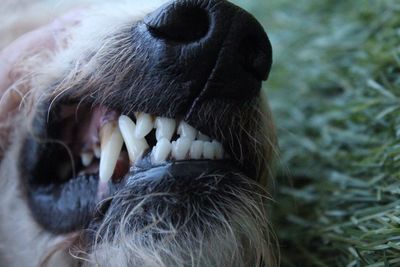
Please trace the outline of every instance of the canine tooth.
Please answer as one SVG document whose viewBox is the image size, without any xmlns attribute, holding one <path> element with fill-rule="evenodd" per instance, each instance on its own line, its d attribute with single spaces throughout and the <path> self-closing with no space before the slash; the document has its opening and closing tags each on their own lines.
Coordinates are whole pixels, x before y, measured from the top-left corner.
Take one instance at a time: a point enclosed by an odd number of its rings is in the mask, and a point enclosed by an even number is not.
<svg viewBox="0 0 400 267">
<path fill-rule="evenodd" d="M 171 144 L 168 139 L 164 138 L 162 138 L 162 139 L 158 141 L 155 147 L 153 148 L 151 156 L 153 165 L 154 164 L 158 164 L 164 162 L 167 158 L 171 150 L 172 145 Z"/>
<path fill-rule="evenodd" d="M 209 141 L 211 140 L 209 136 L 208 138 L 208 136 L 203 134 L 200 132 L 198 132 L 197 139 L 197 140 L 204 141 Z"/>
<path fill-rule="evenodd" d="M 136 138 L 134 134 L 135 132 L 135 128 L 139 127 L 127 116 L 123 115 L 122 114 L 119 118 L 119 128 L 120 130 L 128 152 L 129 158 L 131 163 L 136 161 L 139 157 L 141 157 L 143 153 L 149 146 L 147 142 L 144 138 Z"/>
<path fill-rule="evenodd" d="M 182 137 L 190 139 L 191 141 L 195 140 L 195 139 L 197 135 L 197 130 L 185 122 L 183 121 L 181 121 L 178 127 L 177 133 Z"/>
<path fill-rule="evenodd" d="M 134 133 L 136 139 L 140 139 L 145 137 L 153 128 L 153 120 L 151 116 L 149 114 L 145 113 L 138 113 L 136 117 L 136 127 Z"/>
<path fill-rule="evenodd" d="M 161 117 L 157 117 L 155 122 L 156 132 L 156 137 L 157 141 L 159 141 L 164 138 L 170 141 L 174 133 L 176 126 L 176 121 L 173 119 Z"/>
<path fill-rule="evenodd" d="M 93 153 L 88 152 L 85 152 L 81 153 L 81 161 L 83 165 L 83 166 L 88 167 L 92 162 L 94 156 Z"/>
<path fill-rule="evenodd" d="M 197 141 L 193 141 L 190 148 L 190 158 L 193 159 L 200 159 L 202 155 L 203 149 L 203 141 L 201 141 L 195 140 Z"/>
<path fill-rule="evenodd" d="M 203 145 L 203 157 L 206 159 L 214 159 L 216 150 L 216 147 L 210 142 L 204 142 Z"/>
<path fill-rule="evenodd" d="M 215 149 L 215 158 L 218 159 L 223 159 L 224 153 L 224 152 L 222 144 L 215 140 L 213 140 L 212 143 L 214 145 Z"/>
<path fill-rule="evenodd" d="M 181 137 L 176 140 L 176 141 L 172 143 L 172 157 L 178 160 L 182 160 L 185 159 L 188 153 L 191 146 L 192 140 L 188 139 L 190 138 Z"/>
<path fill-rule="evenodd" d="M 99 172 L 99 178 L 101 182 L 105 183 L 111 178 L 115 168 L 123 143 L 123 139 L 120 131 L 118 126 L 113 122 L 107 124 L 103 126 L 100 132 L 101 144 L 101 152 Z"/>
</svg>

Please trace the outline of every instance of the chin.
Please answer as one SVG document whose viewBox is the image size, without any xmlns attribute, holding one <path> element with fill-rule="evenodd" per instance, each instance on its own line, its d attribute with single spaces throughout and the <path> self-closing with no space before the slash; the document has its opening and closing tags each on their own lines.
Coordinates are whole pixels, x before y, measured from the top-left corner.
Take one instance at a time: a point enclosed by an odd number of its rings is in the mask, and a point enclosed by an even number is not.
<svg viewBox="0 0 400 267">
<path fill-rule="evenodd" d="M 275 130 L 261 85 L 268 77 L 272 61 L 272 49 L 266 33 L 254 17 L 235 5 L 223 0 L 183 0 L 167 2 L 107 4 L 90 9 L 82 22 L 68 34 L 68 39 L 54 52 L 41 51 L 33 57 L 25 59 L 30 71 L 18 85 L 24 88 L 24 102 L 6 126 L 0 169 L 0 262 L 6 266 L 118 266 L 276 266 L 277 260 L 275 256 L 276 244 L 270 226 L 268 183 L 273 177 L 273 167 L 276 144 Z"/>
</svg>

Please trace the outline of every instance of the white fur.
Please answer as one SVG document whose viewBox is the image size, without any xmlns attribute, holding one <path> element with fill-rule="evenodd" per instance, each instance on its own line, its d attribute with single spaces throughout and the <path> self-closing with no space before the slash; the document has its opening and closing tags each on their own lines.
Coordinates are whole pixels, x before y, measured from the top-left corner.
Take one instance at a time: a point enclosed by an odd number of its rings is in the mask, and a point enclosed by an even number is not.
<svg viewBox="0 0 400 267">
<path fill-rule="evenodd" d="M 206 228 L 214 233 L 209 237 L 201 233 L 202 225 L 193 225 L 201 239 L 196 241 L 194 235 L 187 232 L 188 238 L 171 224 L 170 230 L 170 239 L 159 242 L 149 239 L 145 243 L 141 237 L 141 228 L 130 234 L 122 228 L 129 224 L 128 216 L 135 216 L 140 210 L 140 206 L 134 209 L 125 217 L 121 217 L 121 229 L 103 240 L 100 238 L 96 244 L 89 249 L 76 246 L 75 237 L 82 233 L 72 233 L 67 236 L 55 236 L 48 233 L 35 223 L 26 202 L 18 177 L 9 177 L 9 173 L 19 174 L 18 166 L 14 162 L 20 148 L 24 134 L 29 132 L 29 127 L 32 117 L 26 114 L 34 114 L 32 107 L 42 97 L 54 92 L 41 91 L 60 79 L 64 79 L 54 93 L 56 98 L 66 90 L 70 90 L 77 77 L 84 77 L 98 68 L 97 60 L 107 54 L 109 46 L 115 41 L 113 36 L 123 28 L 127 28 L 166 0 L 150 1 L 131 0 L 118 4 L 112 3 L 88 9 L 82 24 L 70 32 L 67 48 L 63 42 L 55 52 L 51 52 L 51 60 L 45 64 L 36 64 L 47 60 L 50 52 L 44 51 L 23 64 L 34 67 L 27 76 L 31 87 L 38 90 L 26 95 L 27 100 L 24 106 L 24 112 L 13 121 L 18 128 L 9 150 L 1 163 L 0 172 L 0 267 L 50 266 L 69 267 L 80 265 L 87 266 L 115 267 L 134 266 L 217 266 L 255 266 L 261 257 L 273 267 L 276 261 L 272 253 L 273 242 L 269 235 L 268 215 L 264 206 L 266 193 L 262 191 L 262 198 L 255 192 L 232 192 L 232 196 L 240 197 L 243 202 L 231 204 L 234 212 L 228 212 L 229 199 L 225 199 L 227 203 L 215 205 L 228 213 L 227 217 L 216 214 L 222 226 Z M 256 136 L 252 136 L 255 147 L 259 147 L 259 142 L 270 147 L 274 146 L 275 140 L 264 136 L 264 125 L 258 125 Z M 154 228 L 145 230 L 154 233 L 160 230 L 155 223 Z M 107 231 L 107 224 L 103 223 L 102 229 Z M 158 222 L 166 219 L 157 215 Z M 151 196 L 143 200 L 151 201 Z M 264 153 L 259 149 L 256 153 Z M 258 124 L 257 118 L 252 118 Z M 274 133 L 268 133 L 270 138 Z"/>
</svg>

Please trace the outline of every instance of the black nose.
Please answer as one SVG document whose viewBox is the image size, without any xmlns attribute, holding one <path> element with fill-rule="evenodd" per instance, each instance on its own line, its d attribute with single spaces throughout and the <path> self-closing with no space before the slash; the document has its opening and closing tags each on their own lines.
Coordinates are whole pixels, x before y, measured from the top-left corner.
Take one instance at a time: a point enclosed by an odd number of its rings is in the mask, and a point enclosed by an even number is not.
<svg viewBox="0 0 400 267">
<path fill-rule="evenodd" d="M 154 35 L 166 40 L 184 43 L 194 42 L 204 37 L 208 32 L 210 24 L 210 20 L 208 11 L 199 6 L 194 4 L 191 2 L 176 2 L 160 9 L 157 13 L 156 11 L 146 18 L 146 23 Z"/>
<path fill-rule="evenodd" d="M 199 49 L 203 49 L 205 45 L 215 43 L 214 49 L 220 49 L 220 56 L 225 57 L 223 64 L 232 64 L 232 68 L 238 67 L 242 68 L 243 72 L 249 72 L 258 79 L 263 80 L 267 79 L 270 70 L 272 59 L 271 47 L 267 36 L 262 27 L 255 19 L 255 18 L 243 10 L 224 0 L 180 0 L 165 5 L 147 17 L 144 21 L 148 27 L 150 32 L 156 37 L 167 42 L 174 42 L 178 45 L 191 45 L 195 43 L 203 44 Z M 228 70 L 224 75 L 230 75 Z"/>
<path fill-rule="evenodd" d="M 123 102 L 125 106 L 129 106 L 134 110 L 138 110 L 156 115 L 174 117 L 184 117 L 188 123 L 192 115 L 203 110 L 209 112 L 212 105 L 223 106 L 230 104 L 231 108 L 240 109 L 241 105 L 259 96 L 262 80 L 267 79 L 272 61 L 272 51 L 269 39 L 263 28 L 253 16 L 242 9 L 225 0 L 175 0 L 162 6 L 128 28 L 131 33 L 130 38 L 124 38 L 121 46 L 123 52 L 130 51 L 128 64 L 124 65 L 124 71 L 119 75 L 125 75 L 120 91 L 126 93 Z M 109 101 L 121 102 L 120 98 Z"/>
</svg>

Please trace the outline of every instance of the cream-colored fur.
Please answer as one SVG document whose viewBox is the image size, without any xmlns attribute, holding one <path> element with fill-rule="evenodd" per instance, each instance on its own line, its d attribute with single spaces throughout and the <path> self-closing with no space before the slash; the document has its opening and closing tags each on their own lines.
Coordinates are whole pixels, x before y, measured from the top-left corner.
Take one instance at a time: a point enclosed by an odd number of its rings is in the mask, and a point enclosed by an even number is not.
<svg viewBox="0 0 400 267">
<path fill-rule="evenodd" d="M 90 4 L 80 25 L 71 30 L 66 48 L 64 42 L 60 43 L 55 51 L 42 51 L 18 65 L 24 71 L 24 75 L 11 89 L 20 91 L 25 97 L 8 127 L 12 130 L 7 139 L 11 140 L 0 166 L 0 267 L 57 266 L 57 267 L 82 265 L 89 266 L 128 266 L 134 264 L 138 266 L 187 266 L 187 258 L 192 260 L 192 266 L 203 266 L 208 263 L 207 255 L 221 256 L 220 259 L 210 259 L 210 262 L 227 262 L 230 256 L 232 266 L 244 266 L 255 265 L 262 257 L 273 266 L 276 261 L 273 256 L 271 240 L 268 235 L 270 231 L 264 204 L 267 198 L 265 191 L 261 190 L 263 195 L 259 196 L 259 192 L 232 192 L 241 199 L 239 209 L 227 219 L 221 219 L 222 227 L 212 229 L 215 233 L 212 240 L 201 240 L 197 243 L 186 244 L 178 239 L 160 248 L 160 243 L 142 244 L 139 240 L 137 233 L 130 234 L 120 231 L 113 238 L 100 242 L 89 252 L 77 246 L 77 237 L 80 233 L 55 236 L 42 229 L 34 220 L 27 205 L 23 190 L 19 182 L 19 166 L 16 162 L 23 138 L 29 131 L 36 105 L 42 98 L 56 99 L 99 67 L 98 60 L 106 56 L 122 29 L 126 29 L 136 21 L 166 1 L 135 1 L 131 0 L 120 4 L 106 4 L 99 7 L 91 1 L 84 1 Z M 18 35 L 49 21 L 58 15 L 71 8 L 71 3 L 55 4 L 49 13 L 41 9 L 48 8 L 50 4 L 43 2 L 20 1 L 18 6 L 13 0 L 7 3 L 9 9 L 13 8 L 16 12 L 8 17 L 7 22 L 0 30 L 0 35 L 5 36 L 0 46 L 3 47 Z M 261 110 L 259 115 L 267 119 L 265 124 L 261 125 L 253 137 L 256 145 L 260 142 L 265 145 L 267 153 L 262 149 L 256 153 L 265 153 L 267 161 L 274 152 L 275 142 L 273 128 L 268 112 Z M 193 255 L 183 255 L 184 245 L 193 246 Z M 53 82 L 62 80 L 58 87 L 51 91 L 46 90 Z M 241 238 L 244 233 L 248 237 L 249 248 L 243 246 Z M 20 7 L 24 4 L 29 6 L 25 11 Z M 264 126 L 269 129 L 264 135 Z M 197 246 L 205 249 L 200 252 Z M 4 7 L 0 14 L 6 12 Z M 214 254 L 220 250 L 221 254 Z M 87 92 L 78 92 L 82 95 Z M 89 54 L 93 55 L 88 59 Z"/>
</svg>

